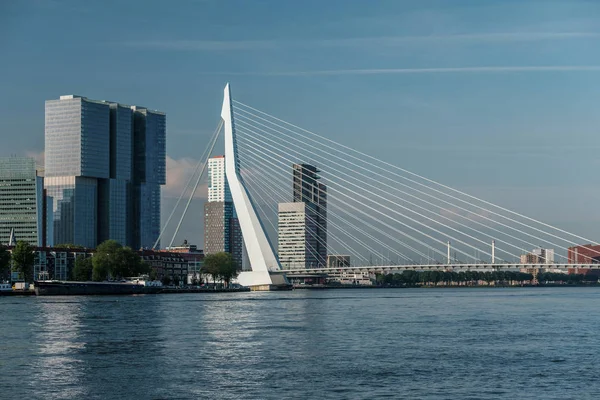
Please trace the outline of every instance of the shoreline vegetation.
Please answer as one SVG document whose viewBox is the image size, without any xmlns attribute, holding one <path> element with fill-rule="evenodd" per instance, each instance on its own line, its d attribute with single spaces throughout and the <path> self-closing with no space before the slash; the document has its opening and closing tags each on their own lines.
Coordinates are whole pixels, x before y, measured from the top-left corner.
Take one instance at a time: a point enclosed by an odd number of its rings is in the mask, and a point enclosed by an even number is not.
<svg viewBox="0 0 600 400">
<path fill-rule="evenodd" d="M 432 288 L 443 287 L 497 287 L 568 286 L 593 286 L 598 284 L 598 276 L 594 275 L 553 273 L 547 272 L 535 274 L 513 271 L 463 271 L 459 272 L 437 271 L 406 271 L 402 273 L 376 274 L 375 286 L 380 287 L 428 287 Z"/>
</svg>

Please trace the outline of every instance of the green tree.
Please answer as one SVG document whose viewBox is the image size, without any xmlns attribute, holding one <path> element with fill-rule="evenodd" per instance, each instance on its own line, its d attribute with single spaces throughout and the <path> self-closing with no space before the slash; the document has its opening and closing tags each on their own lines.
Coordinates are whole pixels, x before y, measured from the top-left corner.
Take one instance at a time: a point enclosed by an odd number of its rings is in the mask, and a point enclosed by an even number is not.
<svg viewBox="0 0 600 400">
<path fill-rule="evenodd" d="M 11 255 L 7 248 L 4 246 L 0 244 L 0 282 L 10 276 L 10 265 Z"/>
<path fill-rule="evenodd" d="M 114 240 L 107 240 L 98 246 L 92 259 L 93 269 L 92 277 L 94 281 L 102 281 L 111 278 L 120 279 L 120 278 L 137 276 L 150 273 L 150 268 L 142 259 L 138 254 L 129 247 L 124 247 Z"/>
<path fill-rule="evenodd" d="M 92 279 L 93 265 L 92 258 L 83 256 L 81 256 L 76 259 L 75 264 L 73 271 L 73 276 L 74 280 L 79 281 L 88 281 Z"/>
<path fill-rule="evenodd" d="M 170 285 L 171 281 L 171 278 L 170 277 L 165 275 L 162 279 L 161 282 L 162 280 L 163 285 L 167 286 Z"/>
<path fill-rule="evenodd" d="M 93 267 L 93 281 L 103 281 L 112 276 L 113 269 L 122 261 L 122 255 L 120 251 L 122 247 L 119 243 L 114 240 L 107 240 L 97 247 L 92 259 Z M 120 267 L 116 267 L 118 273 Z"/>
<path fill-rule="evenodd" d="M 229 286 L 231 280 L 238 276 L 239 272 L 235 261 L 230 253 L 222 252 L 208 255 L 204 258 L 203 272 L 212 275 L 214 283 L 217 279 L 217 278 L 224 281 L 226 286 Z"/>
<path fill-rule="evenodd" d="M 149 279 L 153 281 L 157 279 L 157 271 L 154 269 L 147 266 L 149 270 Z"/>
<path fill-rule="evenodd" d="M 33 281 L 33 267 L 35 258 L 34 251 L 34 247 L 28 243 L 24 241 L 18 241 L 12 253 L 12 257 L 13 265 L 14 269 L 18 272 L 23 280 L 27 282 Z"/>
</svg>

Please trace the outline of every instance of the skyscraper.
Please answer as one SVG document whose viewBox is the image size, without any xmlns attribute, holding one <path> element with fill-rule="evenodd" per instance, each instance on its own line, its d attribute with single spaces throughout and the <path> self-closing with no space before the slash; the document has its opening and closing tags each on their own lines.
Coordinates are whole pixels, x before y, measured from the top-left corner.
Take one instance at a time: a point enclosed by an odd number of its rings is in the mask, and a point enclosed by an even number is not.
<svg viewBox="0 0 600 400">
<path fill-rule="evenodd" d="M 2 157 L 0 161 L 0 244 L 7 245 L 11 240 L 11 234 L 16 241 L 23 240 L 34 246 L 43 246 L 44 226 L 43 178 L 37 176 L 34 158 L 14 157 Z"/>
<path fill-rule="evenodd" d="M 133 195 L 134 212 L 132 217 L 134 233 L 133 241 L 134 247 L 152 248 L 160 233 L 161 185 L 166 184 L 166 115 L 161 112 L 133 106 L 134 116 L 134 144 L 133 149 L 134 169 L 133 184 L 134 188 Z"/>
<path fill-rule="evenodd" d="M 327 205 L 326 186 L 319 181 L 318 170 L 315 166 L 307 164 L 292 164 L 292 203 L 280 203 L 278 209 L 278 253 L 280 262 L 283 268 L 321 267 L 325 265 L 327 257 Z"/>
<path fill-rule="evenodd" d="M 70 95 L 46 102 L 46 152 L 45 187 L 52 202 L 53 215 L 49 223 L 54 233 L 48 240 L 49 244 L 71 243 L 92 248 L 104 240 L 112 239 L 135 248 L 152 246 L 160 232 L 160 185 L 165 183 L 165 157 L 166 117 L 164 113 L 134 106 L 128 106 L 112 102 L 91 100 L 80 96 Z"/>
<path fill-rule="evenodd" d="M 225 172 L 225 160 L 224 156 L 216 156 L 210 158 L 208 162 L 208 200 L 205 204 L 205 221 L 204 250 L 205 254 L 213 254 L 219 252 L 226 252 L 231 253 L 239 268 L 242 268 L 243 248 L 243 238 L 227 182 Z"/>
</svg>

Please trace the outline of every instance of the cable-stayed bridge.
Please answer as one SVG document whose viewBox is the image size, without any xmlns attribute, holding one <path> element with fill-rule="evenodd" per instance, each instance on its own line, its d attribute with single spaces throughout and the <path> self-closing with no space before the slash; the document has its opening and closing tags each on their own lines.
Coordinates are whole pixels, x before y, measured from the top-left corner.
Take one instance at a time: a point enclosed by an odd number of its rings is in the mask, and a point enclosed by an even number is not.
<svg viewBox="0 0 600 400">
<path fill-rule="evenodd" d="M 346 270 L 355 271 L 389 272 L 416 269 L 462 270 L 467 269 L 514 269 L 541 265 L 520 258 L 539 248 L 538 260 L 548 268 L 598 268 L 595 257 L 600 255 L 597 251 L 583 263 L 575 264 L 577 257 L 569 247 L 597 242 L 476 197 L 427 178 L 288 122 L 232 98 L 228 85 L 225 90 L 220 124 L 195 170 L 196 181 L 191 196 L 196 189 L 220 133 L 224 132 L 226 175 L 244 239 L 251 270 L 240 274 L 240 283 L 251 286 L 281 283 L 282 273 L 321 272 Z M 307 201 L 307 206 L 291 214 L 286 214 L 287 222 L 278 217 L 280 204 Z M 323 254 L 343 256 L 351 261 L 342 265 L 327 266 Z M 283 256 L 282 248 L 303 254 L 299 263 Z M 303 243 L 294 242 L 294 229 L 305 230 Z M 296 197 L 310 181 L 308 199 Z M 284 228 L 290 237 L 277 240 Z M 178 229 L 189 205 L 189 200 L 179 222 Z"/>
</svg>

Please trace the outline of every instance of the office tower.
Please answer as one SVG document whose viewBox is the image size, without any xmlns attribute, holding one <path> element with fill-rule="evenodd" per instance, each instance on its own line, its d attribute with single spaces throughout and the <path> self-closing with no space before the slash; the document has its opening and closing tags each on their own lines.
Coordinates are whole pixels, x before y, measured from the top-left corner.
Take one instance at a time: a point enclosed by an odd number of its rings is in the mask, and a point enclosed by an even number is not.
<svg viewBox="0 0 600 400">
<path fill-rule="evenodd" d="M 242 268 L 243 248 L 243 238 L 227 182 L 225 172 L 225 160 L 224 156 L 215 156 L 208 159 L 208 202 L 205 203 L 204 209 L 205 213 L 204 250 L 204 254 L 213 254 L 219 252 L 226 252 L 231 253 L 239 268 Z"/>
<path fill-rule="evenodd" d="M 7 245 L 13 237 L 15 242 L 22 240 L 34 246 L 43 246 L 44 224 L 43 179 L 37 175 L 35 162 L 34 158 L 16 157 L 2 157 L 0 161 L 0 244 Z"/>
<path fill-rule="evenodd" d="M 316 246 L 316 237 L 310 233 L 314 230 L 313 222 L 309 219 L 310 213 L 306 203 L 302 202 L 278 203 L 278 257 L 282 268 L 286 269 L 315 268 L 319 266 L 319 257 L 315 250 Z"/>
<path fill-rule="evenodd" d="M 166 115 L 160 112 L 133 106 L 134 116 L 134 144 L 133 148 L 134 168 L 133 184 L 134 188 L 133 202 L 134 206 L 133 219 L 134 238 L 133 243 L 133 248 L 152 248 L 160 233 L 161 185 L 166 184 Z"/>
<path fill-rule="evenodd" d="M 327 205 L 326 186 L 319 181 L 318 170 L 315 166 L 307 164 L 293 164 L 292 171 L 293 203 L 284 203 L 279 204 L 278 243 L 280 263 L 286 268 L 292 268 L 291 264 L 300 265 L 300 259 L 304 257 L 305 266 L 312 268 L 321 267 L 325 265 L 327 257 Z M 303 236 L 303 246 L 297 246 L 298 235 Z M 292 205 L 297 202 L 305 206 Z M 291 225 L 297 225 L 294 229 Z"/>
<path fill-rule="evenodd" d="M 160 185 L 165 184 L 165 150 L 166 118 L 164 113 L 107 101 L 97 101 L 74 95 L 68 95 L 46 102 L 46 129 L 45 136 L 46 150 L 45 187 L 52 204 L 52 214 L 48 230 L 54 233 L 47 238 L 50 245 L 74 244 L 92 248 L 106 239 L 112 239 L 135 248 L 152 246 L 160 232 Z"/>
</svg>

